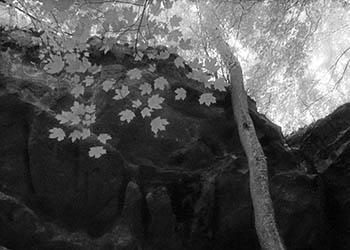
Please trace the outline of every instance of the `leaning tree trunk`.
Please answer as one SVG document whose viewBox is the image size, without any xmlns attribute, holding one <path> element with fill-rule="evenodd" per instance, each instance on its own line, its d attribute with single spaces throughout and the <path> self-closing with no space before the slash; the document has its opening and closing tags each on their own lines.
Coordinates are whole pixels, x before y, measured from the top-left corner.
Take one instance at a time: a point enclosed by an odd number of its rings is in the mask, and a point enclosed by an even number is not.
<svg viewBox="0 0 350 250">
<path fill-rule="evenodd" d="M 240 140 L 248 160 L 250 180 L 250 191 L 254 209 L 256 231 L 259 238 L 260 244 L 263 250 L 281 250 L 285 249 L 283 245 L 276 226 L 273 206 L 269 190 L 268 172 L 266 159 L 260 143 L 258 140 L 254 126 L 248 110 L 247 96 L 244 87 L 241 67 L 238 61 L 232 56 L 229 57 L 225 54 L 225 63 L 229 69 L 230 74 L 232 103 L 235 120 L 238 127 L 238 129 Z M 221 54 L 226 50 L 222 48 L 218 48 Z"/>
<path fill-rule="evenodd" d="M 255 219 L 255 225 L 260 244 L 263 250 L 284 250 L 285 248 L 279 235 L 276 224 L 275 219 L 273 206 L 269 190 L 268 172 L 266 159 L 260 143 L 257 137 L 255 129 L 251 118 L 249 114 L 247 95 L 244 88 L 242 69 L 237 59 L 233 54 L 228 44 L 224 41 L 218 28 L 213 28 L 213 22 L 206 28 L 217 50 L 229 71 L 230 75 L 232 104 L 235 120 L 238 127 L 239 137 L 248 161 L 250 180 L 250 191 L 253 204 Z"/>
</svg>

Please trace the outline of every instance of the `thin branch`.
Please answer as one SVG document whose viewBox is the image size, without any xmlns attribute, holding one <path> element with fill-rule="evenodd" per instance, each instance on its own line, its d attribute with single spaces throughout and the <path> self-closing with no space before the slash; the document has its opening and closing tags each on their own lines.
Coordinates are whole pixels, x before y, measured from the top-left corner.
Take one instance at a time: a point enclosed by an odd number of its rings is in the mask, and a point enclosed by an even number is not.
<svg viewBox="0 0 350 250">
<path fill-rule="evenodd" d="M 339 79 L 337 80 L 333 87 L 333 91 L 334 90 L 338 87 L 339 84 L 343 79 L 345 75 L 346 71 L 349 66 L 350 62 L 350 60 L 348 60 Z"/>
<path fill-rule="evenodd" d="M 143 8 L 140 19 L 139 24 L 137 30 L 135 42 L 135 52 L 137 55 L 137 46 L 140 32 L 142 23 L 146 9 L 147 9 L 147 6 L 148 0 L 145 0 L 143 7 Z"/>
</svg>

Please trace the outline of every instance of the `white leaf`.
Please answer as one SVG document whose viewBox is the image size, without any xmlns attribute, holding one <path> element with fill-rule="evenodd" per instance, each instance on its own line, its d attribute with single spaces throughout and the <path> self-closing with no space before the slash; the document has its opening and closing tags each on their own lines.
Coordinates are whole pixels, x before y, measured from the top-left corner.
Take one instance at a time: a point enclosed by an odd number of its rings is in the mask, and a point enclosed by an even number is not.
<svg viewBox="0 0 350 250">
<path fill-rule="evenodd" d="M 150 72 L 154 72 L 156 69 L 155 65 L 150 64 L 148 69 Z"/>
<path fill-rule="evenodd" d="M 172 27 L 176 27 L 180 25 L 180 20 L 181 22 L 182 18 L 176 15 L 174 15 L 169 21 Z"/>
<path fill-rule="evenodd" d="M 134 56 L 134 60 L 137 61 L 142 61 L 142 58 L 144 54 L 142 52 L 138 51 L 138 53 Z"/>
<path fill-rule="evenodd" d="M 217 60 L 214 58 L 210 58 L 212 59 L 206 59 L 205 62 L 205 68 L 210 72 L 215 73 L 219 68 L 219 66 L 216 66 L 216 64 Z"/>
<path fill-rule="evenodd" d="M 99 158 L 103 155 L 106 154 L 106 150 L 101 146 L 97 146 L 95 147 L 91 147 L 89 151 L 89 155 L 90 157 Z"/>
<path fill-rule="evenodd" d="M 74 87 L 71 91 L 71 94 L 73 94 L 75 98 L 79 97 L 79 96 L 84 94 L 84 90 L 85 90 L 84 86 L 80 84 L 78 84 L 78 85 Z"/>
<path fill-rule="evenodd" d="M 86 118 L 82 121 L 83 125 L 88 126 L 92 125 L 91 124 L 95 123 L 96 119 L 96 115 L 94 114 L 90 115 L 92 114 L 86 114 L 85 117 Z"/>
<path fill-rule="evenodd" d="M 135 113 L 132 111 L 128 109 L 125 110 L 120 112 L 119 115 L 121 116 L 120 119 L 122 121 L 127 121 L 129 124 L 131 120 L 135 117 Z"/>
<path fill-rule="evenodd" d="M 52 55 L 49 63 L 45 65 L 44 70 L 46 70 L 49 74 L 53 74 L 61 72 L 65 65 L 64 61 L 63 61 L 61 56 L 57 55 Z"/>
<path fill-rule="evenodd" d="M 102 84 L 103 90 L 107 92 L 108 91 L 113 88 L 113 84 L 114 85 L 116 81 L 113 79 L 109 79 L 105 80 Z"/>
<path fill-rule="evenodd" d="M 189 63 L 189 66 L 193 69 L 198 69 L 202 67 L 202 64 L 200 63 L 198 58 L 195 58 L 194 60 Z"/>
<path fill-rule="evenodd" d="M 141 79 L 142 75 L 142 71 L 140 69 L 136 68 L 130 70 L 127 72 L 127 76 L 128 75 L 130 79 L 137 79 L 137 80 Z"/>
<path fill-rule="evenodd" d="M 49 130 L 50 134 L 49 137 L 51 139 L 57 139 L 58 141 L 62 141 L 65 137 L 66 135 L 64 131 L 60 128 L 53 128 Z"/>
<path fill-rule="evenodd" d="M 145 84 L 141 84 L 139 88 L 141 91 L 141 95 L 145 95 L 147 94 L 149 95 L 152 91 L 152 85 L 148 83 L 143 83 Z"/>
<path fill-rule="evenodd" d="M 175 91 L 176 94 L 175 99 L 176 100 L 184 100 L 186 97 L 186 90 L 182 88 L 177 88 Z"/>
<path fill-rule="evenodd" d="M 88 71 L 93 74 L 95 74 L 101 71 L 102 67 L 100 64 L 99 66 L 95 64 L 95 65 L 89 67 Z"/>
<path fill-rule="evenodd" d="M 90 135 L 91 137 L 91 133 L 90 129 L 88 129 L 84 128 L 81 134 L 82 139 L 85 139 L 89 137 Z"/>
<path fill-rule="evenodd" d="M 126 96 L 131 92 L 129 91 L 127 86 L 123 85 L 121 89 L 115 89 L 116 95 L 112 98 L 115 100 L 120 100 L 126 97 Z"/>
<path fill-rule="evenodd" d="M 60 124 L 64 124 L 69 122 L 73 125 L 75 125 L 79 124 L 81 120 L 78 114 L 70 112 L 62 111 L 62 113 L 57 115 L 56 114 L 56 119 L 60 121 Z"/>
<path fill-rule="evenodd" d="M 135 108 L 139 108 L 142 104 L 142 102 L 138 99 L 133 101 L 132 102 L 132 107 Z"/>
<path fill-rule="evenodd" d="M 202 71 L 198 70 L 193 70 L 193 71 L 187 74 L 187 78 L 188 77 L 195 80 L 206 83 L 210 78 L 210 76 Z"/>
<path fill-rule="evenodd" d="M 159 53 L 160 54 L 156 56 L 156 59 L 161 60 L 165 60 L 169 58 L 170 54 L 166 51 L 162 51 Z"/>
<path fill-rule="evenodd" d="M 113 138 L 108 134 L 100 134 L 97 138 L 101 143 L 106 144 L 107 140 L 109 140 Z"/>
<path fill-rule="evenodd" d="M 74 105 L 71 108 L 71 112 L 72 110 L 73 114 L 77 115 L 81 115 L 85 114 L 85 108 L 84 104 L 81 104 L 76 101 L 72 104 Z"/>
<path fill-rule="evenodd" d="M 157 94 L 152 96 L 148 99 L 148 105 L 150 109 L 160 109 L 162 108 L 160 104 L 162 104 L 164 100 L 164 98 L 163 97 L 159 97 L 159 95 Z"/>
<path fill-rule="evenodd" d="M 92 76 L 86 76 L 85 81 L 84 79 L 84 83 L 87 85 L 85 86 L 91 86 L 94 82 L 94 77 Z"/>
<path fill-rule="evenodd" d="M 148 117 L 152 116 L 151 115 L 151 112 L 153 112 L 153 110 L 147 107 L 145 107 L 141 112 L 141 114 L 143 118 Z"/>
<path fill-rule="evenodd" d="M 225 87 L 228 87 L 229 85 L 224 78 L 220 78 L 216 79 L 213 83 L 214 87 L 214 89 L 216 89 L 220 91 L 226 91 Z"/>
<path fill-rule="evenodd" d="M 168 34 L 168 41 L 171 41 L 178 42 L 181 37 L 183 36 L 182 32 L 178 29 L 174 30 L 173 30 L 169 33 Z"/>
<path fill-rule="evenodd" d="M 70 115 L 72 114 L 71 112 L 63 111 L 62 110 L 61 114 L 56 115 L 55 118 L 61 123 L 59 124 L 64 124 L 69 122 L 71 119 L 70 120 Z"/>
<path fill-rule="evenodd" d="M 178 56 L 174 61 L 174 63 L 177 68 L 181 67 L 185 67 L 184 63 L 184 59 L 182 57 Z"/>
<path fill-rule="evenodd" d="M 179 45 L 180 48 L 184 50 L 188 50 L 192 49 L 191 40 L 192 39 L 186 39 L 188 40 L 181 39 Z"/>
<path fill-rule="evenodd" d="M 76 140 L 81 138 L 82 136 L 81 137 L 81 132 L 78 130 L 74 130 L 71 134 L 70 132 L 69 138 L 71 138 L 72 142 L 75 142 Z"/>
<path fill-rule="evenodd" d="M 90 105 L 85 106 L 85 111 L 90 114 L 92 114 L 96 112 L 96 105 L 92 104 Z"/>
<path fill-rule="evenodd" d="M 168 79 L 166 79 L 163 77 L 158 77 L 158 78 L 154 80 L 154 89 L 157 89 L 164 90 L 165 86 L 169 86 L 169 84 L 167 80 Z"/>
<path fill-rule="evenodd" d="M 158 131 L 163 131 L 165 130 L 165 126 L 169 124 L 169 123 L 166 119 L 162 119 L 159 117 L 156 118 L 151 121 L 151 129 L 154 134 L 157 135 Z"/>
<path fill-rule="evenodd" d="M 209 106 L 213 103 L 216 103 L 216 99 L 213 95 L 212 93 L 204 93 L 206 94 L 202 94 L 199 99 L 199 103 L 202 104 L 204 103 L 205 104 L 208 106 Z"/>
</svg>

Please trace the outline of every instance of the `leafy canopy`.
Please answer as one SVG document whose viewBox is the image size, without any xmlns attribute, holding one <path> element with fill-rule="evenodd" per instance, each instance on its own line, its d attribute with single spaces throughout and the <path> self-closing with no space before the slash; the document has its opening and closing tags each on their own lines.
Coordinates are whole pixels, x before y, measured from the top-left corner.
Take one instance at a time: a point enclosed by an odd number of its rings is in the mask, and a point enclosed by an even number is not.
<svg viewBox="0 0 350 250">
<path fill-rule="evenodd" d="M 348 44 L 338 42 L 337 46 L 330 46 L 321 39 L 323 33 L 329 30 L 345 29 L 348 21 L 348 1 L 241 1 L 139 0 L 114 1 L 90 0 L 64 1 L 48 0 L 14 0 L 3 11 L 9 13 L 9 19 L 22 18 L 18 25 L 27 25 L 42 32 L 39 39 L 40 49 L 40 58 L 44 63 L 43 69 L 54 76 L 63 76 L 71 83 L 70 90 L 76 100 L 71 108 L 55 115 L 62 127 L 51 129 L 49 137 L 61 141 L 69 138 L 73 143 L 94 136 L 90 128 L 96 121 L 96 114 L 99 108 L 94 99 L 85 93 L 95 93 L 100 90 L 113 95 L 113 99 L 126 107 L 119 113 L 120 122 L 129 123 L 138 116 L 149 120 L 151 130 L 157 137 L 170 123 L 165 117 L 151 115 L 154 111 L 162 109 L 165 98 L 161 93 L 169 88 L 169 82 L 163 75 L 150 82 L 143 82 L 143 75 L 156 69 L 151 62 L 146 69 L 133 68 L 125 73 L 128 80 L 135 82 L 136 89 L 111 77 L 101 80 L 96 75 L 101 72 L 101 65 L 91 65 L 89 48 L 93 47 L 104 53 L 116 53 L 124 49 L 122 45 L 126 43 L 133 47 L 132 54 L 135 60 L 141 60 L 145 55 L 148 59 L 167 60 L 172 52 L 179 55 L 174 60 L 174 65 L 178 68 L 183 68 L 188 64 L 193 70 L 186 76 L 202 83 L 205 90 L 198 99 L 199 104 L 209 106 L 216 102 L 215 91 L 226 91 L 229 85 L 227 73 L 203 25 L 209 15 L 205 14 L 204 8 L 219 20 L 220 25 L 219 29 L 242 63 L 249 94 L 256 99 L 261 111 L 283 126 L 285 132 L 290 132 L 297 127 L 315 120 L 342 102 L 348 101 L 345 96 L 350 96 L 350 87 L 340 84 L 343 79 L 347 77 L 346 69 L 349 63 L 346 56 Z M 90 148 L 89 156 L 98 158 L 107 152 L 103 146 L 112 137 L 105 133 L 95 135 L 101 145 Z M 185 88 L 176 88 L 174 92 L 174 101 L 186 101 L 187 94 Z M 169 49 L 145 53 L 148 47 L 164 43 Z M 346 51 L 332 66 L 331 72 L 326 70 L 337 51 Z M 317 63 L 317 56 L 326 51 L 325 59 Z M 327 74 L 329 78 L 327 84 L 319 73 Z M 140 98 L 135 98 L 134 91 L 139 93 Z"/>
</svg>

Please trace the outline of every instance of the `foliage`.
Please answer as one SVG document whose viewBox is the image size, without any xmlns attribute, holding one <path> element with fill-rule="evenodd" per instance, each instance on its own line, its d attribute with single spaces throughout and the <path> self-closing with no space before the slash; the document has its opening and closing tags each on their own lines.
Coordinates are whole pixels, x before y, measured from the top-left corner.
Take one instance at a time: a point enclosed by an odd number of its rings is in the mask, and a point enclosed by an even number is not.
<svg viewBox="0 0 350 250">
<path fill-rule="evenodd" d="M 321 16 L 334 17 L 331 13 L 335 10 L 347 13 L 347 1 L 325 1 L 323 4 L 317 1 L 231 1 L 143 0 L 115 1 L 89 0 L 65 1 L 47 0 L 16 0 L 7 5 L 9 9 L 18 11 L 30 27 L 42 31 L 39 42 L 41 65 L 47 73 L 67 79 L 71 83 L 70 90 L 76 100 L 71 108 L 56 115 L 56 119 L 64 126 L 57 128 L 51 128 L 49 137 L 60 141 L 67 138 L 74 142 L 85 139 L 92 135 L 91 127 L 96 121 L 96 114 L 100 109 L 93 96 L 85 93 L 96 93 L 101 90 L 113 95 L 113 99 L 126 107 L 118 114 L 121 122 L 130 123 L 139 115 L 144 119 L 151 118 L 149 126 L 156 137 L 170 122 L 164 117 L 153 117 L 151 113 L 162 108 L 165 99 L 162 95 L 162 91 L 169 89 L 169 82 L 163 75 L 150 82 L 142 82 L 142 75 L 156 70 L 151 62 L 147 68 L 135 68 L 127 71 L 126 76 L 136 84 L 134 88 L 110 78 L 101 80 L 96 76 L 101 70 L 101 65 L 91 65 L 90 54 L 91 48 L 96 48 L 104 53 L 117 53 L 130 48 L 119 45 L 127 43 L 134 48 L 131 53 L 135 60 L 140 60 L 144 57 L 150 59 L 167 60 L 172 52 L 179 54 L 174 60 L 174 65 L 179 68 L 190 66 L 193 70 L 186 76 L 202 83 L 206 91 L 199 96 L 198 103 L 208 106 L 216 102 L 215 91 L 225 91 L 229 85 L 227 71 L 220 59 L 203 24 L 209 16 L 199 11 L 201 6 L 212 6 L 211 10 L 220 25 L 218 29 L 234 51 L 235 49 L 245 69 L 245 76 L 249 92 L 260 104 L 259 109 L 279 123 L 289 132 L 301 123 L 306 123 L 322 114 L 319 110 L 325 108 L 317 104 L 312 110 L 312 103 L 318 98 L 322 97 L 324 91 L 315 87 L 320 80 L 313 76 L 308 69 L 311 46 L 317 38 L 318 28 L 327 24 Z M 106 153 L 103 146 L 112 136 L 103 133 L 96 136 L 102 145 L 91 148 L 89 155 L 97 158 Z M 176 101 L 186 100 L 187 94 L 185 88 L 176 88 L 173 93 Z M 155 46 L 160 43 L 166 44 L 168 49 L 146 52 L 149 46 Z M 138 92 L 144 99 L 135 99 L 134 90 Z M 350 92 L 349 88 L 342 87 L 343 95 Z M 339 75 L 339 70 L 335 69 L 331 76 Z M 326 6 L 327 12 L 320 13 Z M 340 103 L 333 101 L 333 106 Z M 305 111 L 310 112 L 304 116 Z"/>
</svg>

